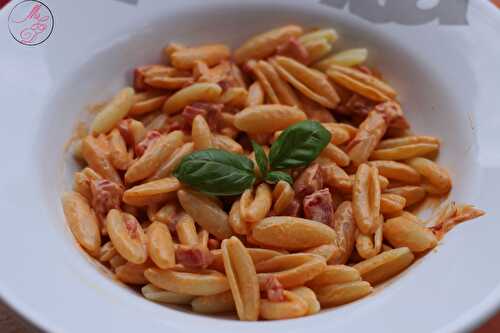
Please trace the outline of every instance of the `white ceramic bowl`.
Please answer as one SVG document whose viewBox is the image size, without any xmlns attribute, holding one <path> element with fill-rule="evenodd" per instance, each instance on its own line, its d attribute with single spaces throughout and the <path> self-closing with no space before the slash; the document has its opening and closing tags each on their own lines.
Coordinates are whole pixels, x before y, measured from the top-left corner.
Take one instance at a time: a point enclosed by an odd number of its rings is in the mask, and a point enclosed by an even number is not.
<svg viewBox="0 0 500 333">
<path fill-rule="evenodd" d="M 420 332 L 469 330 L 492 314 L 500 302 L 500 268 L 498 264 L 500 225 L 498 202 L 500 195 L 500 112 L 500 46 L 498 42 L 500 16 L 486 0 L 470 0 L 467 26 L 442 26 L 434 22 L 423 25 L 373 24 L 340 10 L 311 1 L 157 1 L 80 1 L 46 0 L 54 16 L 54 32 L 45 42 L 37 46 L 24 46 L 15 41 L 6 29 L 8 14 L 18 1 L 9 4 L 0 14 L 0 96 L 2 115 L 0 138 L 1 151 L 0 208 L 2 215 L 0 238 L 0 296 L 33 323 L 51 332 L 191 332 L 253 332 L 258 331 L 315 332 Z M 455 182 L 452 197 L 459 201 L 472 203 L 487 211 L 487 215 L 479 220 L 461 225 L 450 232 L 438 248 L 372 295 L 360 301 L 309 317 L 294 320 L 250 323 L 196 315 L 149 302 L 98 271 L 76 246 L 63 218 L 58 195 L 68 186 L 73 166 L 62 150 L 77 120 L 85 118 L 85 105 L 108 98 L 131 78 L 131 71 L 136 65 L 158 61 L 163 46 L 171 40 L 190 44 L 219 41 L 236 45 L 254 33 L 289 22 L 318 27 L 335 27 L 342 38 L 334 49 L 362 46 L 370 48 L 370 63 L 376 64 L 400 93 L 404 108 L 416 132 L 440 136 L 444 140 L 440 162 L 450 169 Z"/>
</svg>

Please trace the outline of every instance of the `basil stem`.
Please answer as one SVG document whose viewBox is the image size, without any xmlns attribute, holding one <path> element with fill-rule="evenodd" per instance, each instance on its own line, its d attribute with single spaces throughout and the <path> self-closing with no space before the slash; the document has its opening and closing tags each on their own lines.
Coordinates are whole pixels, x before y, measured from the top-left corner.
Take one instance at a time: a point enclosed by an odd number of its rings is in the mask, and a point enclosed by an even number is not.
<svg viewBox="0 0 500 333">
<path fill-rule="evenodd" d="M 267 175 L 265 179 L 266 182 L 273 184 L 277 183 L 282 180 L 287 182 L 291 185 L 293 185 L 293 178 L 288 174 L 284 172 L 280 171 L 272 171 L 267 174 Z"/>
<path fill-rule="evenodd" d="M 255 157 L 256 162 L 260 170 L 260 171 L 262 178 L 265 178 L 267 174 L 268 170 L 268 159 L 262 147 L 254 141 L 252 139 L 251 143 L 254 151 Z"/>
</svg>

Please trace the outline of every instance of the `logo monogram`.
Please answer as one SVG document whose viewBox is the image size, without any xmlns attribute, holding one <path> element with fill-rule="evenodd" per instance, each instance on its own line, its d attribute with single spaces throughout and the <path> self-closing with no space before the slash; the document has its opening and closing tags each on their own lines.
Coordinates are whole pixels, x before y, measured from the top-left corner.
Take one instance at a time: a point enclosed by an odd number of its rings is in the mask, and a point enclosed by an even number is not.
<svg viewBox="0 0 500 333">
<path fill-rule="evenodd" d="M 32 46 L 40 44 L 46 40 L 51 35 L 54 24 L 53 16 L 49 8 L 42 2 L 34 0 L 27 0 L 19 3 L 13 8 L 9 15 L 8 23 L 9 31 L 15 40 L 24 45 Z"/>
<path fill-rule="evenodd" d="M 437 19 L 441 25 L 468 25 L 467 12 L 469 0 L 369 0 L 321 0 L 320 3 L 343 10 L 347 6 L 352 14 L 356 15 L 374 23 L 397 23 L 405 25 L 418 25 L 428 23 Z"/>
</svg>

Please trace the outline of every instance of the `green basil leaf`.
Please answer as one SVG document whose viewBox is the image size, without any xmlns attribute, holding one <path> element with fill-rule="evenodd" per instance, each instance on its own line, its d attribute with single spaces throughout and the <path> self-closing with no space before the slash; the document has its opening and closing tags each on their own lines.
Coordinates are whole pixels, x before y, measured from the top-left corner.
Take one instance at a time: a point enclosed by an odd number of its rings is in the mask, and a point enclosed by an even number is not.
<svg viewBox="0 0 500 333">
<path fill-rule="evenodd" d="M 269 158 L 270 165 L 272 170 L 286 169 L 296 167 L 304 166 L 309 164 L 315 159 L 331 140 L 331 133 L 326 129 L 317 121 L 305 120 L 289 127 L 285 130 L 273 144 L 270 151 Z"/>
<path fill-rule="evenodd" d="M 284 172 L 280 171 L 272 171 L 267 174 L 265 181 L 269 183 L 274 184 L 278 183 L 281 180 L 288 182 L 291 185 L 293 185 L 293 178 L 288 174 Z"/>
<path fill-rule="evenodd" d="M 219 196 L 227 196 L 240 194 L 246 189 L 250 188 L 255 181 L 254 166 L 253 162 L 249 159 L 240 155 L 217 149 L 209 149 L 195 152 L 185 157 L 174 172 L 174 176 L 178 178 L 181 182 L 207 194 Z"/>
<path fill-rule="evenodd" d="M 261 174 L 264 179 L 268 171 L 268 159 L 262 147 L 258 144 L 252 140 L 251 142 L 254 152 L 256 161 L 261 173 Z"/>
</svg>

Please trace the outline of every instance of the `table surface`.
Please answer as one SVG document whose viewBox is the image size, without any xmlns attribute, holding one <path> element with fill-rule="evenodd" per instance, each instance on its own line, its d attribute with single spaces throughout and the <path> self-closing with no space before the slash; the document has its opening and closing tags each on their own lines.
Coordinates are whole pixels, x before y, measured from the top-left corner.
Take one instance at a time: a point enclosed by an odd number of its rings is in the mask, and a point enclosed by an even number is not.
<svg viewBox="0 0 500 333">
<path fill-rule="evenodd" d="M 13 311 L 7 306 L 0 301 L 0 333 L 42 333 L 42 331 L 38 329 L 26 321 L 21 318 Z M 481 327 L 473 333 L 495 333 L 500 332 L 500 314 L 498 314 L 491 319 Z"/>
<path fill-rule="evenodd" d="M 0 332 L 5 333 L 41 333 L 41 331 L 22 318 L 18 315 L 6 305 L 0 301 Z M 499 313 L 479 328 L 475 333 L 493 333 L 500 332 L 500 313 Z M 6 3 L 10 0 L 0 0 L 0 10 Z M 495 4 L 500 8 L 500 0 L 490 0 Z"/>
</svg>

